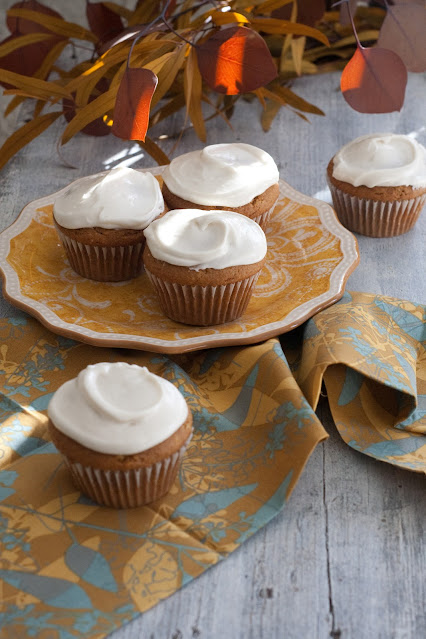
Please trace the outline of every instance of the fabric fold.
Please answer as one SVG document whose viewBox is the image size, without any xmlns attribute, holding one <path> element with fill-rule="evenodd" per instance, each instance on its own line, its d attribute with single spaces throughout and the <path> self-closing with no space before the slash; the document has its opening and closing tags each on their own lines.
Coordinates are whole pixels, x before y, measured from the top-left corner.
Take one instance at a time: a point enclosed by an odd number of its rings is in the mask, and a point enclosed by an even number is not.
<svg viewBox="0 0 426 639">
<path fill-rule="evenodd" d="M 344 441 L 357 450 L 378 459 L 407 469 L 426 473 L 426 310 L 424 306 L 388 297 L 359 293 L 346 293 L 338 303 L 319 313 L 308 321 L 304 328 L 301 353 L 294 367 L 295 377 L 311 406 L 316 409 L 323 381 L 324 382 L 332 415 L 337 428 Z"/>
</svg>

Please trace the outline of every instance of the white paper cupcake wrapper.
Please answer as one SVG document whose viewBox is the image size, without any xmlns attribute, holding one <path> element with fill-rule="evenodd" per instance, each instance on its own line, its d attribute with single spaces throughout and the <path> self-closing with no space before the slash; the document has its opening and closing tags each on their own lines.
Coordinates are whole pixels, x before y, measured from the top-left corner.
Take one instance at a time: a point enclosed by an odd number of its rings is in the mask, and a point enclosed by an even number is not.
<svg viewBox="0 0 426 639">
<path fill-rule="evenodd" d="M 142 271 L 143 266 L 142 255 L 145 244 L 145 241 L 133 245 L 105 247 L 90 245 L 81 243 L 65 235 L 58 228 L 58 233 L 65 250 L 71 266 L 77 273 L 87 278 L 99 281 L 122 281 L 134 278 Z"/>
<path fill-rule="evenodd" d="M 123 471 L 119 470 L 105 470 L 83 465 L 79 463 L 74 463 L 64 456 L 64 461 L 72 476 L 74 484 L 86 495 L 98 504 L 120 509 L 132 508 L 153 502 L 166 494 L 173 484 L 183 455 L 193 435 L 191 435 L 181 449 L 168 458 L 151 466 Z"/>
<path fill-rule="evenodd" d="M 254 217 L 250 218 L 254 221 L 265 231 L 272 213 L 275 209 L 276 201 L 273 206 L 268 210 L 261 214 L 261 215 Z"/>
<path fill-rule="evenodd" d="M 329 182 L 334 208 L 340 221 L 348 229 L 366 236 L 375 237 L 391 237 L 406 233 L 414 226 L 426 201 L 426 194 L 408 200 L 384 202 L 359 198 L 348 194 L 342 191 Z"/>
<path fill-rule="evenodd" d="M 253 275 L 248 278 L 230 284 L 217 286 L 183 285 L 166 281 L 157 277 L 149 271 L 145 269 L 150 280 L 157 292 L 162 311 L 170 318 L 181 323 L 206 326 L 226 323 L 238 318 L 244 313 L 249 301 L 260 272 Z"/>
</svg>

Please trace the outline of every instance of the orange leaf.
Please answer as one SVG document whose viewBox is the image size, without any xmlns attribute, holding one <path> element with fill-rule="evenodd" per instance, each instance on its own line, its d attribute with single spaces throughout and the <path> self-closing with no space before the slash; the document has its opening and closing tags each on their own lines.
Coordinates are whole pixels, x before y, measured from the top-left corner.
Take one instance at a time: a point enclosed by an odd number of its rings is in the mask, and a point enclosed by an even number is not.
<svg viewBox="0 0 426 639">
<path fill-rule="evenodd" d="M 0 169 L 22 148 L 32 140 L 42 133 L 46 129 L 62 114 L 62 111 L 57 111 L 55 112 L 51 112 L 35 118 L 14 132 L 4 143 L 0 150 Z"/>
<path fill-rule="evenodd" d="M 400 110 L 403 104 L 407 79 L 407 71 L 404 64 L 397 54 L 389 50 L 380 48 L 366 48 L 358 46 L 355 53 L 343 71 L 341 78 L 341 88 L 344 98 L 353 109 L 363 113 L 387 113 Z"/>
<path fill-rule="evenodd" d="M 325 12 L 326 6 L 325 0 L 297 0 L 297 22 L 312 27 L 322 18 Z M 291 20 L 291 15 L 292 7 L 287 4 L 287 6 L 279 8 L 272 12 L 272 17 L 287 20 Z"/>
<path fill-rule="evenodd" d="M 413 4 L 400 4 L 402 5 L 390 6 L 389 5 L 386 16 L 381 28 L 378 44 L 382 48 L 389 49 L 398 54 L 405 64 L 408 70 L 414 72 L 422 72 L 426 70 L 426 47 L 425 43 L 426 25 L 426 12 L 425 7 Z"/>
<path fill-rule="evenodd" d="M 101 44 L 119 34 L 123 30 L 124 26 L 119 15 L 106 6 L 101 2 L 86 2 L 86 13 L 89 25 L 92 31 L 98 38 Z"/>
<path fill-rule="evenodd" d="M 217 92 L 232 95 L 251 91 L 267 84 L 277 76 L 277 71 L 271 55 L 265 42 L 260 35 L 248 28 L 239 26 L 221 29 L 203 43 L 196 47 L 199 69 L 203 78 L 209 86 Z"/>
<path fill-rule="evenodd" d="M 124 74 L 117 92 L 117 97 L 114 110 L 114 121 L 112 129 L 112 133 L 118 137 L 129 140 L 140 140 L 145 141 L 146 134 L 148 127 L 151 100 L 158 82 L 158 78 L 152 71 L 142 68 L 127 68 Z"/>
</svg>

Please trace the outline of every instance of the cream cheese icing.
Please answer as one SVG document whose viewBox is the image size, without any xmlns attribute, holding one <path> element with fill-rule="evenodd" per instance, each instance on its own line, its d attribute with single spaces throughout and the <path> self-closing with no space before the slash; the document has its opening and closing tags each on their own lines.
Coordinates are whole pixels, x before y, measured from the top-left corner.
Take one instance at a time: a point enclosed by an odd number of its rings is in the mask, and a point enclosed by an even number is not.
<svg viewBox="0 0 426 639">
<path fill-rule="evenodd" d="M 121 362 L 90 365 L 79 373 L 77 377 L 64 383 L 55 393 L 48 406 L 48 415 L 58 430 L 88 448 L 101 453 L 130 455 L 144 451 L 166 440 L 184 423 L 188 415 L 188 408 L 183 396 L 172 383 L 150 372 L 147 368 Z"/>
<path fill-rule="evenodd" d="M 106 229 L 132 229 L 139 230 L 143 229 L 164 210 L 164 202 L 159 184 L 155 177 L 149 172 L 142 172 L 126 167 L 118 167 L 111 170 L 108 174 L 78 181 L 71 185 L 54 203 L 54 216 L 57 222 L 62 226 L 70 229 L 100 227 Z"/>
<path fill-rule="evenodd" d="M 238 207 L 247 204 L 270 187 L 278 182 L 279 178 L 278 169 L 272 157 L 264 151 L 252 145 L 241 143 L 228 143 L 207 146 L 203 149 L 184 154 L 174 159 L 164 170 L 163 178 L 169 190 L 178 196 L 188 201 L 205 206 L 225 206 Z"/>
<path fill-rule="evenodd" d="M 426 187 L 426 149 L 414 139 L 404 135 L 382 133 L 362 136 L 348 143 L 333 158 L 333 177 L 356 186 L 364 185 L 371 188 L 377 186 L 411 186 L 415 188 Z"/>
<path fill-rule="evenodd" d="M 188 267 L 195 270 L 210 268 L 221 269 L 228 267 L 255 263 L 261 261 L 266 256 L 267 246 L 265 234 L 259 225 L 248 217 L 232 211 L 210 211 L 195 209 L 180 209 L 170 211 L 150 224 L 144 232 L 148 246 L 153 256 L 170 264 Z"/>
</svg>

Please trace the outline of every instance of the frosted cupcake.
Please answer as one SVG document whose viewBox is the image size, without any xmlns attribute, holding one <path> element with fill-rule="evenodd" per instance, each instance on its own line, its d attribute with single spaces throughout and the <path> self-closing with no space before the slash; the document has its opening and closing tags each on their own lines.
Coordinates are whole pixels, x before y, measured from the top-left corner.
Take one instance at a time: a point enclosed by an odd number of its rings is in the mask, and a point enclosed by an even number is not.
<svg viewBox="0 0 426 639">
<path fill-rule="evenodd" d="M 143 231 L 149 223 L 164 211 L 164 202 L 159 184 L 152 174 L 140 172 L 129 168 L 119 167 L 104 175 L 76 181 L 55 201 L 53 210 L 54 222 L 72 268 L 83 277 L 101 281 L 122 281 L 136 277 L 143 268 L 142 255 L 145 243 Z"/>
<path fill-rule="evenodd" d="M 267 248 L 266 237 L 260 226 L 249 218 L 232 211 L 207 211 L 196 209 L 172 210 L 152 223 L 145 231 L 147 242 L 143 256 L 146 272 L 156 290 L 162 310 L 170 319 L 187 324 L 200 325 L 213 325 L 228 322 L 238 318 L 244 313 L 265 260 Z"/>
<path fill-rule="evenodd" d="M 327 178 L 336 212 L 342 224 L 352 231 L 372 237 L 387 237 L 399 235 L 407 232 L 414 226 L 426 201 L 426 149 L 415 140 L 405 135 L 387 134 L 375 134 L 362 136 L 345 145 L 331 160 L 327 169 Z"/>
<path fill-rule="evenodd" d="M 168 492 L 175 479 L 180 461 L 192 433 L 192 417 L 184 398 L 174 385 L 162 378 L 149 372 L 145 367 L 120 362 L 91 364 L 75 378 L 63 384 L 55 393 L 48 406 L 49 429 L 53 443 L 62 454 L 76 487 L 87 496 L 100 504 L 118 508 L 129 508 L 152 502 Z"/>
<path fill-rule="evenodd" d="M 186 209 L 195 208 L 209 210 L 233 210 L 254 220 L 264 229 L 276 204 L 279 193 L 279 171 L 274 161 L 268 153 L 252 145 L 239 143 L 213 145 L 176 157 L 165 169 L 163 175 L 163 195 L 169 209 Z"/>
</svg>

